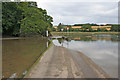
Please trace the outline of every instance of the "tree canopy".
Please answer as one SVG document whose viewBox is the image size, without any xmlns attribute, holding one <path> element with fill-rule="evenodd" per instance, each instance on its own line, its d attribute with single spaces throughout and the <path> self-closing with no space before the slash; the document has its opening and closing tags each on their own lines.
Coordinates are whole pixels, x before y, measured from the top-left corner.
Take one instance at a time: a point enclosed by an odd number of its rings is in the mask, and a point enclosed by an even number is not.
<svg viewBox="0 0 120 80">
<path fill-rule="evenodd" d="M 83 31 L 92 31 L 91 25 L 90 24 L 86 24 L 81 27 Z"/>
<path fill-rule="evenodd" d="M 11 2 L 7 3 L 9 2 L 4 2 L 3 5 L 3 14 L 2 12 L 3 16 L 2 22 L 3 28 L 3 34 L 12 35 L 17 35 L 19 34 L 24 36 L 28 35 L 35 34 L 45 35 L 45 31 L 49 28 L 47 27 L 52 28 L 52 23 L 50 22 L 53 22 L 53 18 L 51 16 L 47 15 L 47 11 L 40 8 L 37 8 L 36 2 Z"/>
<path fill-rule="evenodd" d="M 111 28 L 111 31 L 114 31 L 119 32 L 120 30 L 120 25 L 116 24 L 113 24 Z"/>
<path fill-rule="evenodd" d="M 59 23 L 58 26 L 58 31 L 62 31 L 61 30 L 63 27 L 62 23 Z"/>
</svg>

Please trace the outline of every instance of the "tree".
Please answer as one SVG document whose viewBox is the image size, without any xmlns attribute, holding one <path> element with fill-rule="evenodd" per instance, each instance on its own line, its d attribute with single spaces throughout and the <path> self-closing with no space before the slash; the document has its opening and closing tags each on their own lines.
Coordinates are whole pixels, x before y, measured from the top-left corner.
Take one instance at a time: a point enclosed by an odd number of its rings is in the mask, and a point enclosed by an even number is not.
<svg viewBox="0 0 120 80">
<path fill-rule="evenodd" d="M 50 22 L 53 22 L 53 18 L 51 16 L 47 15 L 47 11 L 40 8 L 37 8 L 37 6 L 36 2 L 13 2 L 15 3 L 11 2 L 6 2 L 4 3 L 3 4 L 3 10 L 2 8 L 3 12 L 3 34 L 11 35 L 15 35 L 18 34 L 26 36 L 24 35 L 28 34 L 26 35 L 33 34 L 39 34 L 44 36 L 46 34 L 46 30 L 52 28 L 52 23 Z"/>
<path fill-rule="evenodd" d="M 104 28 L 99 29 L 103 32 L 108 31 L 106 30 L 108 29 Z"/>
<path fill-rule="evenodd" d="M 83 26 L 85 24 L 74 24 L 74 26 Z"/>
<path fill-rule="evenodd" d="M 113 26 L 112 24 L 111 31 L 116 31 L 117 32 L 118 31 L 119 33 L 120 29 L 120 25 L 114 24 Z"/>
<path fill-rule="evenodd" d="M 97 28 L 98 33 L 100 31 L 102 30 L 99 28 Z"/>
<path fill-rule="evenodd" d="M 17 5 L 19 4 L 12 2 L 7 3 L 9 2 L 3 2 L 2 5 L 3 5 L 2 8 L 2 16 L 3 14 L 2 19 L 2 24 L 3 28 L 2 26 L 3 31 L 2 29 L 3 33 L 3 34 L 8 35 L 15 35 L 19 34 L 20 24 L 17 22 L 21 20 L 21 14 L 22 12 L 19 8 L 18 10 Z"/>
<path fill-rule="evenodd" d="M 87 24 L 83 25 L 81 29 L 84 31 L 93 31 L 90 24 Z"/>
<path fill-rule="evenodd" d="M 53 31 L 57 31 L 56 30 L 53 26 L 51 30 Z"/>
<path fill-rule="evenodd" d="M 63 27 L 61 23 L 59 23 L 58 27 L 58 31 L 62 31 L 61 30 Z"/>
</svg>

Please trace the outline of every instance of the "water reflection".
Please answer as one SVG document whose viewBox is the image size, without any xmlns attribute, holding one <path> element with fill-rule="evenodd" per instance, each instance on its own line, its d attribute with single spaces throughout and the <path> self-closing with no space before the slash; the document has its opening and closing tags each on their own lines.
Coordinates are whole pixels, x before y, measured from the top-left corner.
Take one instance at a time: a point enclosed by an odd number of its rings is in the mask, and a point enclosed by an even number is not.
<svg viewBox="0 0 120 80">
<path fill-rule="evenodd" d="M 118 76 L 118 44 L 119 40 L 117 35 L 83 35 L 83 36 L 81 35 L 79 36 L 70 36 L 67 38 L 55 39 L 54 38 L 53 43 L 58 46 L 62 46 L 67 48 L 79 51 L 83 53 L 89 57 L 97 64 L 107 73 L 112 77 L 115 78 L 119 77 Z"/>
<path fill-rule="evenodd" d="M 81 35 L 77 36 L 70 36 L 66 38 L 65 37 L 59 38 L 56 39 L 58 40 L 61 45 L 63 41 L 67 41 L 70 42 L 71 40 L 80 41 L 95 41 L 102 40 L 115 42 L 120 41 L 119 38 L 119 36 L 117 35 Z M 55 39 L 54 37 L 53 39 Z"/>
<path fill-rule="evenodd" d="M 87 36 L 75 36 L 69 37 L 73 40 L 77 40 L 84 41 L 94 41 L 101 40 L 114 41 L 118 41 L 119 40 L 117 35 L 91 35 Z"/>
</svg>

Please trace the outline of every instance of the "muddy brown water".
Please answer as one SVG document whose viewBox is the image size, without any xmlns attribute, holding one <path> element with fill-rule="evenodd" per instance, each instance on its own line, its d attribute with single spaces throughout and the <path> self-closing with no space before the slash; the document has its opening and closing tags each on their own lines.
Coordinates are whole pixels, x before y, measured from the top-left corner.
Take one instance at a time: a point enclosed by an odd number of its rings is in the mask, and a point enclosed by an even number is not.
<svg viewBox="0 0 120 80">
<path fill-rule="evenodd" d="M 74 50 L 79 51 L 83 53 L 90 58 L 99 66 L 111 77 L 114 78 L 118 78 L 118 45 L 120 41 L 118 37 L 120 36 L 116 35 L 102 34 L 98 35 L 100 34 L 95 35 L 87 34 L 88 35 L 80 34 L 81 35 L 77 34 L 78 35 L 73 34 L 71 35 L 67 35 L 68 38 L 67 39 L 63 38 L 61 38 L 53 39 L 53 43 L 57 46 L 61 46 Z M 64 34 L 60 35 L 58 36 L 64 36 L 62 35 Z"/>
<path fill-rule="evenodd" d="M 47 47 L 46 48 L 47 43 L 46 45 L 47 41 L 47 38 L 28 38 L 24 39 L 13 39 L 9 40 L 11 39 L 3 40 L 2 43 L 2 77 L 4 78 L 8 78 L 12 76 L 19 78 L 20 77 L 27 72 L 26 70 L 30 68 L 31 64 L 32 66 L 33 64 L 41 54 L 45 51 Z"/>
</svg>

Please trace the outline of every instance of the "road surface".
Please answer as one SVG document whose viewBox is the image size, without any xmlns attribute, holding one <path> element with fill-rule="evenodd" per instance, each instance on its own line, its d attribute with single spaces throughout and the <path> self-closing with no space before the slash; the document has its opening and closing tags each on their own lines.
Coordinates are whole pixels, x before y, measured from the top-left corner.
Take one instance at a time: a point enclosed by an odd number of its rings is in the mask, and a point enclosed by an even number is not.
<svg viewBox="0 0 120 80">
<path fill-rule="evenodd" d="M 56 46 L 53 44 L 44 54 L 39 62 L 35 66 L 25 77 L 26 78 L 109 78 L 109 76 L 99 67 L 89 58 L 80 52 L 71 50 L 60 46 Z"/>
</svg>

